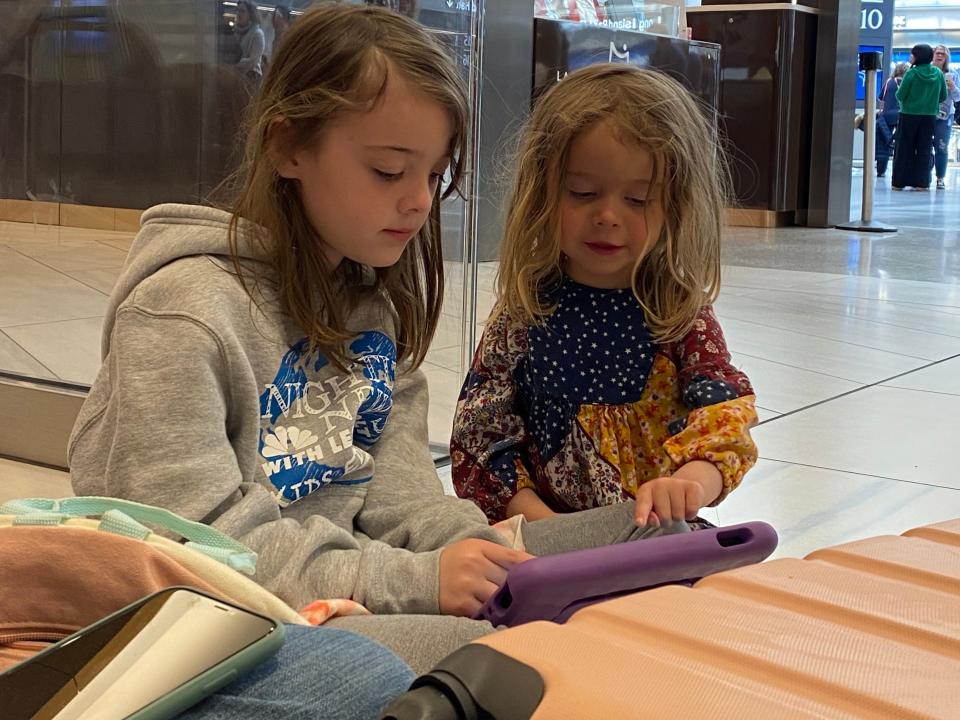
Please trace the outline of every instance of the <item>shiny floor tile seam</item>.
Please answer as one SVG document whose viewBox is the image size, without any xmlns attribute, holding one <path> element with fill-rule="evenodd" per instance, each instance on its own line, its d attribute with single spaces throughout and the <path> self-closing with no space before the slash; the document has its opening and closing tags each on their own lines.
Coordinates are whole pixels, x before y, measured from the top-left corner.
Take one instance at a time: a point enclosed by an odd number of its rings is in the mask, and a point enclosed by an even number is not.
<svg viewBox="0 0 960 720">
<path fill-rule="evenodd" d="M 459 371 L 437 362 L 429 359 L 425 359 L 422 364 L 430 367 L 426 369 L 437 370 L 441 370 L 459 375 Z"/>
<path fill-rule="evenodd" d="M 727 312 L 720 312 L 721 325 L 725 318 L 752 325 L 765 328 L 787 332 L 793 335 L 798 335 L 841 344 L 853 347 L 867 349 L 891 355 L 909 358 L 914 360 L 927 361 L 932 360 L 932 358 L 907 354 L 869 345 L 841 340 L 827 336 L 802 331 L 759 322 L 735 316 Z"/>
<path fill-rule="evenodd" d="M 825 271 L 790 271 L 794 272 L 830 276 L 823 280 L 794 280 L 784 279 L 780 284 L 771 284 L 771 281 L 747 279 L 725 281 L 724 286 L 747 287 L 773 292 L 782 292 L 815 294 L 819 295 L 825 289 L 831 290 L 835 288 L 852 297 L 851 293 L 863 287 L 849 288 L 850 283 L 868 282 L 888 284 L 895 289 L 941 290 L 945 288 L 954 289 L 959 284 L 956 278 L 931 280 L 920 280 L 912 278 L 900 278 L 892 276 L 884 270 L 884 274 L 869 272 L 856 272 L 832 273 Z M 772 268 L 768 266 L 747 264 L 739 264 L 734 266 L 742 269 L 758 271 L 756 275 Z M 912 301 L 892 300 L 888 298 L 870 298 L 877 300 L 891 302 L 905 302 L 913 304 L 931 304 Z M 824 297 L 839 297 L 831 294 Z"/>
<path fill-rule="evenodd" d="M 94 239 L 94 241 L 107 247 L 114 249 L 129 250 L 129 245 L 126 247 L 118 247 L 118 245 L 112 243 L 118 243 L 126 245 L 127 238 L 116 237 L 116 238 L 105 239 L 99 238 Z M 130 235 L 129 238 L 132 242 L 134 235 Z"/>
<path fill-rule="evenodd" d="M 960 358 L 960 353 L 942 359 L 931 362 L 923 366 L 902 372 L 887 378 L 864 384 L 858 387 L 793 410 L 785 412 L 779 416 L 760 422 L 758 426 L 782 420 L 788 417 L 857 393 L 880 386 L 914 392 L 933 392 L 933 394 L 940 394 L 954 396 L 954 393 L 936 393 L 936 391 L 926 391 L 913 388 L 896 388 L 896 386 L 890 385 L 891 381 L 916 373 L 955 359 Z M 742 353 L 737 353 L 745 357 L 751 357 Z M 777 460 L 781 462 L 791 462 L 789 461 Z"/>
<path fill-rule="evenodd" d="M 733 268 L 752 270 L 765 271 L 762 281 L 768 283 L 772 280 L 771 275 L 783 274 L 777 287 L 803 288 L 807 287 L 816 289 L 823 284 L 845 279 L 851 276 L 846 271 L 840 272 L 834 272 L 823 270 L 797 270 L 788 268 L 772 267 L 768 265 L 754 265 L 737 258 L 721 258 L 721 286 L 763 289 L 772 289 L 766 285 L 756 285 L 751 283 L 760 282 L 762 279 L 743 278 L 723 279 Z"/>
<path fill-rule="evenodd" d="M 816 312 L 807 314 L 819 314 L 832 319 L 840 318 L 853 320 L 858 323 L 901 329 L 937 337 L 958 338 L 960 334 L 954 334 L 927 329 L 922 329 L 899 322 L 892 322 L 848 314 L 845 310 L 849 305 L 848 300 L 840 296 L 828 296 L 814 295 L 816 301 L 822 305 Z M 787 310 L 803 315 L 796 310 L 796 306 L 787 302 L 765 297 L 761 299 L 764 306 Z M 898 301 L 894 301 L 879 299 L 854 298 L 854 300 L 870 303 L 877 303 L 881 306 L 897 306 L 903 304 Z M 953 319 L 957 317 L 956 313 L 933 310 L 929 310 L 933 314 Z M 778 290 L 768 290 L 760 292 L 782 292 Z M 757 322 L 754 320 L 743 320 L 747 322 Z M 739 297 L 748 297 L 744 295 Z"/>
<path fill-rule="evenodd" d="M 727 290 L 726 296 L 747 297 L 752 297 L 766 291 L 770 291 L 770 288 L 760 288 L 737 286 L 730 284 L 723 284 L 719 295 L 719 299 L 723 299 L 725 290 Z"/>
<path fill-rule="evenodd" d="M 938 390 L 933 390 L 893 384 L 889 381 L 884 381 L 881 387 L 923 393 L 933 395 L 955 397 L 960 397 L 960 393 Z"/>
<path fill-rule="evenodd" d="M 45 267 L 64 276 L 71 281 L 79 284 L 86 288 L 106 297 L 110 297 L 111 293 L 106 292 L 94 285 L 70 273 L 75 272 L 79 273 L 86 272 L 104 270 L 111 270 L 115 268 L 87 268 L 68 271 L 61 270 L 46 264 L 34 258 L 31 258 Z"/>
<path fill-rule="evenodd" d="M 65 319 L 63 320 L 48 320 L 37 322 L 18 323 L 7 325 L 0 325 L 0 330 L 4 330 L 18 328 L 23 328 L 39 326 L 54 325 L 62 323 L 69 323 L 86 320 L 102 319 L 104 316 L 101 314 L 89 316 Z"/>
<path fill-rule="evenodd" d="M 723 281 L 724 268 L 741 268 L 749 270 L 765 270 L 771 272 L 791 273 L 796 276 L 791 278 L 787 277 L 782 278 L 784 286 L 791 287 L 801 286 L 815 288 L 825 283 L 847 278 L 847 272 L 837 272 L 802 270 L 792 270 L 788 268 L 780 268 L 747 264 L 732 258 L 728 260 L 721 257 L 721 286 L 745 287 L 749 288 L 770 289 L 763 286 L 751 285 L 751 280 L 742 278 Z M 824 276 L 819 278 L 811 277 L 816 275 Z"/>
<path fill-rule="evenodd" d="M 744 270 L 757 271 L 758 276 L 763 271 L 773 270 L 829 276 L 822 280 L 802 279 L 793 280 L 783 279 L 782 283 L 773 285 L 767 280 L 739 279 L 723 281 L 721 287 L 747 288 L 765 291 L 815 294 L 823 290 L 824 286 L 863 280 L 884 281 L 897 286 L 908 285 L 930 287 L 953 287 L 958 283 L 954 278 L 929 280 L 918 279 L 911 277 L 899 277 L 892 274 L 897 268 L 877 268 L 887 274 L 882 275 L 869 271 L 858 272 L 847 268 L 843 273 L 831 272 L 827 270 L 809 271 L 805 270 L 791 271 L 785 268 L 773 267 L 769 264 L 755 264 L 743 259 L 724 260 L 725 266 L 738 268 Z M 878 298 L 872 298 L 889 302 L 904 302 Z M 828 295 L 824 297 L 839 297 L 836 295 Z"/>
<path fill-rule="evenodd" d="M 734 348 L 732 352 L 734 356 L 746 358 L 773 364 L 794 370 L 799 370 L 829 378 L 857 384 L 859 386 L 863 386 L 867 385 L 863 381 L 823 372 L 777 360 L 759 356 L 739 351 Z M 923 368 L 915 368 L 918 370 Z"/>
<path fill-rule="evenodd" d="M 723 289 L 729 288 L 736 291 L 737 295 L 746 296 L 763 292 L 776 291 L 788 291 L 798 293 L 811 293 L 820 287 L 821 283 L 830 282 L 836 278 L 831 278 L 830 280 L 818 281 L 796 285 L 792 285 L 788 283 L 772 287 L 768 284 L 759 285 L 745 284 L 743 280 L 735 282 L 731 281 L 721 283 L 720 298 L 723 294 Z M 753 270 L 758 270 L 765 269 L 758 266 L 754 266 L 738 265 L 737 267 L 742 267 Z"/>
<path fill-rule="evenodd" d="M 0 335 L 11 343 L 19 350 L 34 361 L 55 378 L 62 379 L 43 362 L 24 347 L 12 337 L 0 329 Z M 5 374 L 0 367 L 0 377 Z M 30 379 L 26 376 L 21 376 L 25 379 Z M 46 380 L 41 381 L 46 383 Z"/>
<path fill-rule="evenodd" d="M 779 459 L 760 455 L 758 459 L 760 459 L 771 462 L 776 462 L 786 466 L 800 467 L 856 476 L 860 477 L 887 481 L 922 487 L 926 487 L 935 489 L 952 491 L 960 494 L 960 489 L 951 486 L 939 485 L 934 483 L 887 476 L 847 469 L 843 469 L 826 466 Z"/>
<path fill-rule="evenodd" d="M 828 295 L 827 298 L 843 298 L 849 300 L 861 300 L 903 306 L 911 308 L 920 308 L 946 315 L 957 315 L 956 311 L 959 306 L 916 302 L 901 300 L 893 300 L 849 293 Z M 802 295 L 812 295 L 807 289 L 784 287 L 774 291 Z M 874 279 L 880 279 L 875 276 L 865 275 L 851 276 L 852 277 Z M 758 291 L 771 291 L 771 288 L 765 288 Z M 949 285 L 949 283 L 932 283 L 930 284 Z"/>
<path fill-rule="evenodd" d="M 15 248 L 8 248 L 13 252 L 25 259 L 36 263 L 41 266 L 66 278 L 71 281 L 78 283 L 89 289 L 94 291 L 103 296 L 109 297 L 110 293 L 105 293 L 101 290 L 85 282 L 70 275 L 66 272 L 46 263 L 39 259 L 21 252 Z M 88 269 L 98 269 L 96 268 L 85 268 Z"/>
</svg>

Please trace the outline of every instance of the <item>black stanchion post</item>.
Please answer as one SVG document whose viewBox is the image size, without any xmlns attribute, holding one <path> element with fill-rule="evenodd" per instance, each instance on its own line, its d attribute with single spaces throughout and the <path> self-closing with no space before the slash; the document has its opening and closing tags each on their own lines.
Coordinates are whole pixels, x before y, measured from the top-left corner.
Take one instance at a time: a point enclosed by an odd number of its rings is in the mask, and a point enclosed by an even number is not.
<svg viewBox="0 0 960 720">
<path fill-rule="evenodd" d="M 859 52 L 859 69 L 865 73 L 865 106 L 863 122 L 864 131 L 863 180 L 861 215 L 860 221 L 836 226 L 840 229 L 855 230 L 869 232 L 896 232 L 897 228 L 873 220 L 873 194 L 874 188 L 873 173 L 875 161 L 877 82 L 877 74 L 882 62 L 882 52 Z"/>
</svg>

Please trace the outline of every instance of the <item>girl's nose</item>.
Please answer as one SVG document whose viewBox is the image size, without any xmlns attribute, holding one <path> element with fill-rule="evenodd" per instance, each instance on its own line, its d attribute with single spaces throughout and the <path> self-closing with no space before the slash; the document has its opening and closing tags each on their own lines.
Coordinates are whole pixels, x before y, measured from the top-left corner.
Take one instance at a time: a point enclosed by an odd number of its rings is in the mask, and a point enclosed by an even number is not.
<svg viewBox="0 0 960 720">
<path fill-rule="evenodd" d="M 405 213 L 420 212 L 428 212 L 432 205 L 433 199 L 434 187 L 432 183 L 428 181 L 415 181 L 411 185 L 401 200 L 401 211 Z"/>
<path fill-rule="evenodd" d="M 620 222 L 617 214 L 609 203 L 598 209 L 594 217 L 594 225 L 598 227 L 610 227 L 612 228 L 619 227 Z"/>
</svg>

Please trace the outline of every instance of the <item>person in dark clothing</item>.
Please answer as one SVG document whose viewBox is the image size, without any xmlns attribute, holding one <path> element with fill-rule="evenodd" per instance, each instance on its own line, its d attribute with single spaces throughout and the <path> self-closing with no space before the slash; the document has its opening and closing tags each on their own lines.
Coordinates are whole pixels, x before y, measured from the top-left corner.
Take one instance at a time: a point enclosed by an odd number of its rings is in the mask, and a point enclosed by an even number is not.
<svg viewBox="0 0 960 720">
<path fill-rule="evenodd" d="M 274 33 L 272 48 L 272 52 L 276 52 L 284 36 L 289 29 L 292 23 L 292 16 L 290 6 L 281 3 L 276 5 L 272 17 L 272 25 Z"/>
<path fill-rule="evenodd" d="M 937 68 L 932 66 L 933 50 L 928 44 L 918 44 L 913 47 L 911 53 L 912 68 L 907 72 L 896 94 L 901 109 L 898 126 L 898 136 L 894 159 L 892 186 L 894 190 L 901 190 L 908 186 L 923 191 L 929 190 L 931 174 L 931 158 L 935 120 L 941 104 L 947 99 L 947 89 L 943 73 Z"/>
</svg>

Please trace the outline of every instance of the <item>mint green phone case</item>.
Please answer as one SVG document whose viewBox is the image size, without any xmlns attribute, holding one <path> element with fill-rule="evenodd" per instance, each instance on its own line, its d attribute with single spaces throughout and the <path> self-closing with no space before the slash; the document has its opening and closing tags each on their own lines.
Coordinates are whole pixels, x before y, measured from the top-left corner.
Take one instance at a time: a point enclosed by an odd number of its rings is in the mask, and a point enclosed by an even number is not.
<svg viewBox="0 0 960 720">
<path fill-rule="evenodd" d="M 273 623 L 273 630 L 242 650 L 134 714 L 129 716 L 129 720 L 167 720 L 191 707 L 276 654 L 284 642 L 285 633 L 284 626 L 271 618 L 191 588 L 182 588 L 210 598 L 218 602 L 263 618 Z"/>
</svg>

